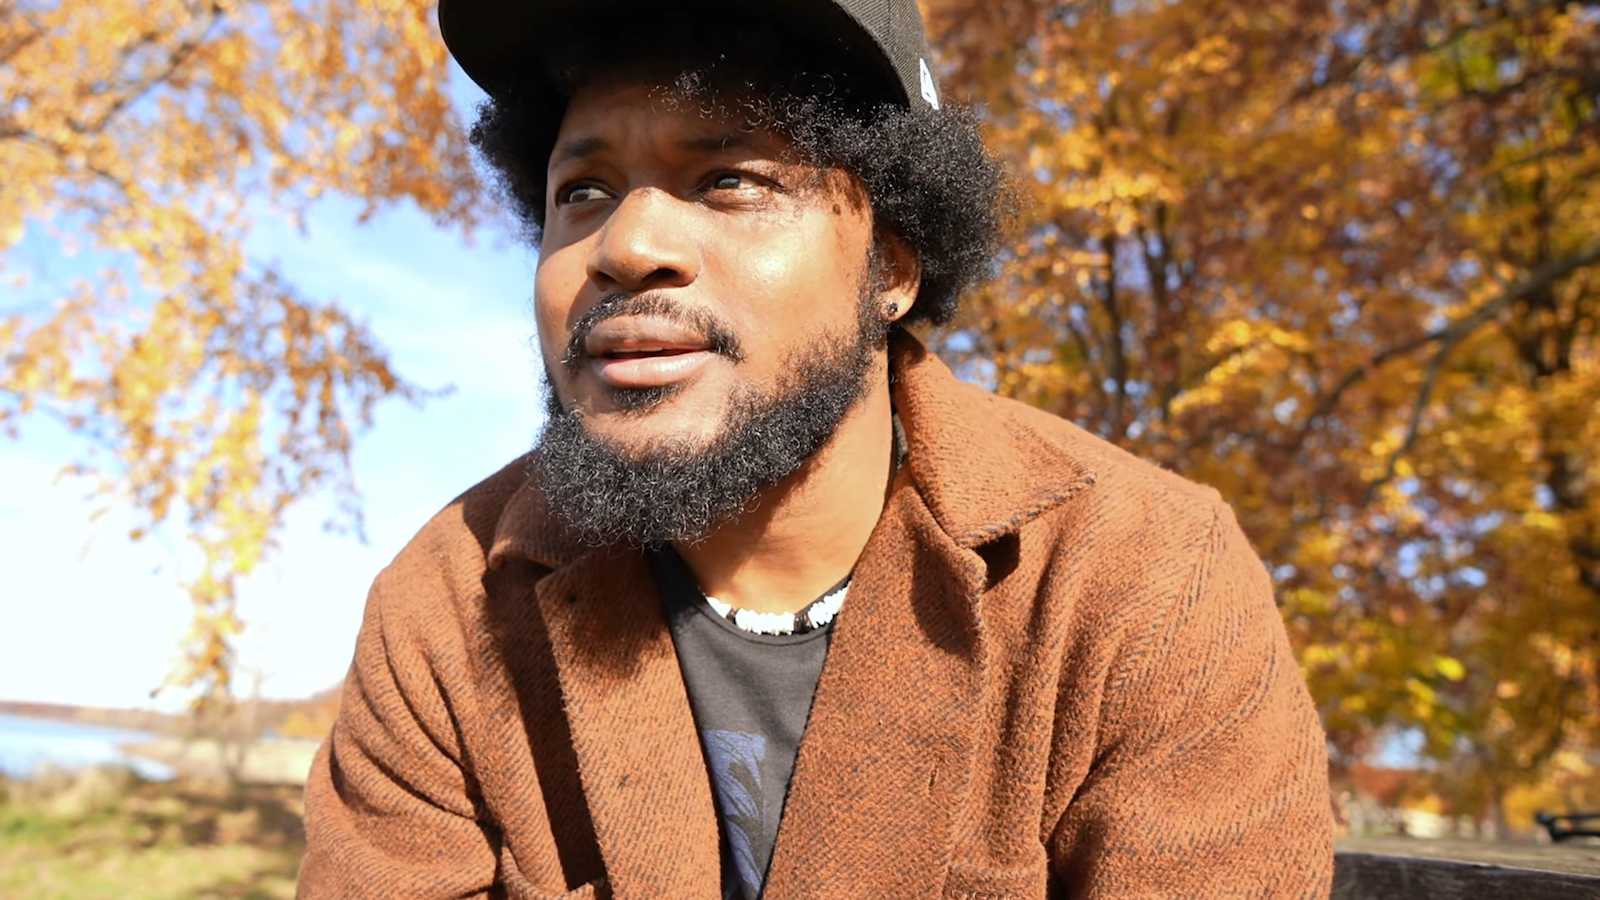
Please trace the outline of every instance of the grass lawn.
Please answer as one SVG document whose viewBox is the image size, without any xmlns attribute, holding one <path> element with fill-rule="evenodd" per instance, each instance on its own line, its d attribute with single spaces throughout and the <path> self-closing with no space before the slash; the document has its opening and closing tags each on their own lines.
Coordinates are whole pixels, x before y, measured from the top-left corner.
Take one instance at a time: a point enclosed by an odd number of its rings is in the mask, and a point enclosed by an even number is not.
<svg viewBox="0 0 1600 900">
<path fill-rule="evenodd" d="M 41 900 L 57 898 L 115 898 L 133 900 L 192 898 L 291 898 L 304 841 L 299 787 L 230 787 L 190 782 L 143 782 L 128 777 L 100 774 L 43 783 L 12 782 L 0 797 L 0 898 L 7 900 Z"/>
</svg>

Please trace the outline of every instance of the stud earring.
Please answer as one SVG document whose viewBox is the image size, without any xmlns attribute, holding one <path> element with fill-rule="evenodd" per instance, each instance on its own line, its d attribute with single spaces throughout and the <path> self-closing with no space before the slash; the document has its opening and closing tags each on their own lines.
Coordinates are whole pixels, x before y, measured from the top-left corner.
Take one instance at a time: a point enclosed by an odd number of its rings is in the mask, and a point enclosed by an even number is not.
<svg viewBox="0 0 1600 900">
<path fill-rule="evenodd" d="M 898 303 L 891 302 L 885 305 L 884 311 L 886 319 L 893 319 L 898 313 Z"/>
</svg>

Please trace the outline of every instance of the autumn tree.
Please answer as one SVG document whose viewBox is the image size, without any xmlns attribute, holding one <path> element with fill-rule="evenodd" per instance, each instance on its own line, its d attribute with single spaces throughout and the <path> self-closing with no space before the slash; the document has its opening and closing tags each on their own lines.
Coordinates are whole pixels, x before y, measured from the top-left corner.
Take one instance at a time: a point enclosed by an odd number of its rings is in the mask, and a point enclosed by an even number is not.
<svg viewBox="0 0 1600 900">
<path fill-rule="evenodd" d="M 0 304 L 0 425 L 14 433 L 27 416 L 55 417 L 93 449 L 74 469 L 90 476 L 107 502 L 130 502 L 142 518 L 133 538 L 171 521 L 184 530 L 203 561 L 185 584 L 196 609 L 184 667 L 174 679 L 207 695 L 228 690 L 237 584 L 272 548 L 290 505 L 321 489 L 341 497 L 345 523 L 359 525 L 348 466 L 351 436 L 384 398 L 420 398 L 420 389 L 401 378 L 358 318 L 329 298 L 304 297 L 282 273 L 245 254 L 253 220 L 265 213 L 300 216 L 317 197 L 333 192 L 360 199 L 367 215 L 408 200 L 441 225 L 471 226 L 478 190 L 458 121 L 446 94 L 447 62 L 427 3 L 386 0 L 0 0 L 0 277 L 36 296 L 48 286 L 28 283 L 29 267 L 16 251 L 26 232 L 88 245 L 109 264 L 42 305 Z"/>
<path fill-rule="evenodd" d="M 1028 199 L 1024 226 L 994 282 L 943 337 L 944 351 L 976 377 L 1223 491 L 1274 573 L 1288 624 L 1342 763 L 1368 752 L 1379 728 L 1417 728 L 1455 782 L 1463 809 L 1492 812 L 1507 789 L 1534 776 L 1558 749 L 1597 738 L 1596 661 L 1600 651 L 1600 371 L 1595 334 L 1600 288 L 1600 4 L 1541 0 L 1383 0 L 1358 4 L 1303 0 L 1086 0 L 1082 2 L 932 0 L 929 5 L 953 92 L 971 95 Z"/>
</svg>

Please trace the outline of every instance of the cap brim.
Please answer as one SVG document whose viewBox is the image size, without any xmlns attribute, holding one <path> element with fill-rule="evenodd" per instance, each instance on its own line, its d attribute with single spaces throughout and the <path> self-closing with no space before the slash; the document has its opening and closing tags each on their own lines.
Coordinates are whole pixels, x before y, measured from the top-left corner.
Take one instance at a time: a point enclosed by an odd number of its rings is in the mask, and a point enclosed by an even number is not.
<svg viewBox="0 0 1600 900">
<path fill-rule="evenodd" d="M 819 55 L 851 61 L 853 76 L 867 80 L 867 94 L 880 96 L 887 102 L 909 103 L 910 97 L 890 58 L 863 24 L 841 6 L 827 0 L 767 0 L 758 7 L 729 0 L 695 0 L 673 3 L 669 11 L 662 3 L 639 0 L 440 0 L 438 13 L 441 32 L 447 48 L 466 74 L 491 96 L 500 96 L 515 80 L 542 74 L 548 49 L 563 36 L 554 32 L 559 24 L 576 17 L 617 16 L 619 27 L 625 27 L 628 14 L 648 9 L 655 16 L 725 10 L 748 19 L 754 12 L 781 24 L 793 40 L 817 42 Z"/>
</svg>

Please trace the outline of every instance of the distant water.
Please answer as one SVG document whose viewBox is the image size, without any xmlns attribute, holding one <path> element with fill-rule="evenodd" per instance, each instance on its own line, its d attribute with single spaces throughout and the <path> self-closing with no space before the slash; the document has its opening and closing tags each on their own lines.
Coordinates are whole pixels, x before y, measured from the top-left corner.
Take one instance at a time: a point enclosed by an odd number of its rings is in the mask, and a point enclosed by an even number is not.
<svg viewBox="0 0 1600 900">
<path fill-rule="evenodd" d="M 0 714 L 0 773 L 10 777 L 27 777 L 44 765 L 71 770 L 99 764 L 122 764 L 149 779 L 164 780 L 173 777 L 172 769 L 164 765 L 130 756 L 121 750 L 121 746 L 146 742 L 157 737 L 147 732 Z"/>
</svg>

